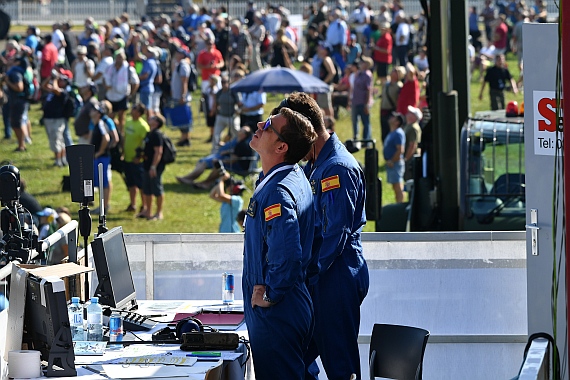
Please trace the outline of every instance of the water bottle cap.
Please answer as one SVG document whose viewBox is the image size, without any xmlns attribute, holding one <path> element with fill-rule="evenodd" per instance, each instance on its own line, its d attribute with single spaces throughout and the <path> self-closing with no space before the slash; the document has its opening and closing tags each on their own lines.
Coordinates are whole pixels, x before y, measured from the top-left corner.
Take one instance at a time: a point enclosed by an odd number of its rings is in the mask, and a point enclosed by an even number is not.
<svg viewBox="0 0 570 380">
<path fill-rule="evenodd" d="M 80 300 L 80 298 L 78 297 L 72 297 L 71 301 L 73 302 L 71 303 L 78 304 L 79 304 Z"/>
<path fill-rule="evenodd" d="M 91 298 L 91 303 L 98 303 L 99 297 L 95 297 L 95 296 Z"/>
</svg>

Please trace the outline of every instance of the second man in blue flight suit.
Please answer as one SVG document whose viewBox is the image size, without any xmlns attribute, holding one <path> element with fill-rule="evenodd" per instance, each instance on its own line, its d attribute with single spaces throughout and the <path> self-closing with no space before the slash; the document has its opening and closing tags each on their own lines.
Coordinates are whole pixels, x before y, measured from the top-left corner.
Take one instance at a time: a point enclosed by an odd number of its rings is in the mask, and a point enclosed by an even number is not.
<svg viewBox="0 0 570 380">
<path fill-rule="evenodd" d="M 287 107 L 304 115 L 310 119 L 318 136 L 313 148 L 305 158 L 308 162 L 305 168 L 305 173 L 310 183 L 314 197 L 315 219 L 315 233 L 313 247 L 313 259 L 309 268 L 308 281 L 315 312 L 315 322 L 314 333 L 305 359 L 306 369 L 306 379 L 317 379 L 319 371 L 315 361 L 319 355 L 328 378 L 332 380 L 349 379 L 352 373 L 361 379 L 358 340 L 360 321 L 360 306 L 368 291 L 369 283 L 368 267 L 362 254 L 361 231 L 366 222 L 365 211 L 365 189 L 364 174 L 357 162 L 334 133 L 327 133 L 320 108 L 312 98 L 304 93 L 293 93 L 278 106 Z"/>
</svg>

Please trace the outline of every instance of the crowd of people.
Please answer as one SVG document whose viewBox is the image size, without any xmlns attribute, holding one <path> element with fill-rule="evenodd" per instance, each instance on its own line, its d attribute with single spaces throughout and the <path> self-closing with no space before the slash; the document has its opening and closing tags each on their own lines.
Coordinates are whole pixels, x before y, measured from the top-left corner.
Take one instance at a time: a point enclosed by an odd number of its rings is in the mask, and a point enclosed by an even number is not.
<svg viewBox="0 0 570 380">
<path fill-rule="evenodd" d="M 350 111 L 354 140 L 371 140 L 377 118 L 369 114 L 375 98 L 380 98 L 380 135 L 384 145 L 390 131 L 390 117 L 402 115 L 404 129 L 409 108 L 425 108 L 425 80 L 429 72 L 426 44 L 426 20 L 423 14 L 407 15 L 401 0 L 383 2 L 376 10 L 363 0 L 349 13 L 347 2 L 321 0 L 306 9 L 303 15 L 306 27 L 302 29 L 289 23 L 290 11 L 282 5 L 269 4 L 261 10 L 251 0 L 244 16 L 229 15 L 226 9 L 187 4 L 159 17 L 133 20 L 126 13 L 103 24 L 87 18 L 81 32 L 73 32 L 69 22 L 56 22 L 47 34 L 32 25 L 27 28 L 26 36 L 9 40 L 0 57 L 0 70 L 4 72 L 1 98 L 5 139 L 10 139 L 13 131 L 17 138 L 17 151 L 25 151 L 32 138 L 32 126 L 28 117 L 29 104 L 40 102 L 43 110 L 42 122 L 46 129 L 56 166 L 66 166 L 65 146 L 76 143 L 97 143 L 97 161 L 104 164 L 106 171 L 103 185 L 107 210 L 112 191 L 111 168 L 124 167 L 131 200 L 128 211 L 137 210 L 135 192 L 143 189 L 143 156 L 132 155 L 137 144 L 142 148 L 141 134 L 133 136 L 128 129 L 140 119 L 146 124 L 154 115 L 165 115 L 165 122 L 180 129 L 179 147 L 190 146 L 194 114 L 190 102 L 193 91 L 200 93 L 200 107 L 209 128 L 213 154 L 237 136 L 238 131 L 246 125 L 253 130 L 262 119 L 267 98 L 264 92 L 236 94 L 229 90 L 230 84 L 251 72 L 266 67 L 298 67 L 330 84 L 330 93 L 313 95 L 327 118 L 339 117 L 340 107 Z M 545 1 L 538 0 L 530 7 L 520 0 L 496 1 L 486 0 L 484 9 L 480 13 L 472 6 L 469 13 L 470 52 L 472 73 L 478 70 L 483 90 L 488 86 L 492 109 L 505 108 L 504 91 L 511 89 L 515 92 L 520 81 L 514 80 L 505 64 L 504 55 L 508 50 L 516 54 L 522 71 L 522 22 L 545 22 Z M 410 160 L 402 154 L 389 183 L 399 190 Z M 98 105 L 108 139 L 93 132 L 99 120 L 91 121 L 91 111 Z M 160 210 L 155 214 L 139 209 L 138 216 L 163 218 Z M 156 176 L 146 173 L 147 181 L 161 177 L 161 166 L 157 165 Z M 140 103 L 144 108 L 144 114 L 136 116 L 141 107 L 133 111 Z M 427 120 L 417 120 L 420 130 Z M 403 198 L 396 189 L 397 202 Z M 125 143 L 128 151 L 124 156 Z"/>
</svg>

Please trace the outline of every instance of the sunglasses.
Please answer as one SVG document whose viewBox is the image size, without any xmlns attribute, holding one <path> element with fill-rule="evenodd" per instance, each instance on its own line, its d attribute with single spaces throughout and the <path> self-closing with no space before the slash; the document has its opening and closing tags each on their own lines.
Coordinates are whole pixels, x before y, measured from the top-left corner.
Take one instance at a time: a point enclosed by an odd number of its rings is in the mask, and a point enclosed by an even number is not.
<svg viewBox="0 0 570 380">
<path fill-rule="evenodd" d="M 276 134 L 280 141 L 285 142 L 286 142 L 282 135 L 272 126 L 272 124 L 271 119 L 272 121 L 272 116 L 270 116 L 266 121 L 262 129 L 264 131 L 265 131 L 269 128 Z"/>
</svg>

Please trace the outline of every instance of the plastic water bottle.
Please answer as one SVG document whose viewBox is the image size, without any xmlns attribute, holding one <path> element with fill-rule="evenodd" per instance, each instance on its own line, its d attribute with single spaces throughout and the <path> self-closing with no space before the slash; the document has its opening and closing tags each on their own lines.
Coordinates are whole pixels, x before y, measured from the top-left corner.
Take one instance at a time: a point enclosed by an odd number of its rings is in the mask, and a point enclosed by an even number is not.
<svg viewBox="0 0 570 380">
<path fill-rule="evenodd" d="M 73 341 L 84 341 L 85 339 L 83 309 L 79 302 L 80 301 L 79 297 L 72 297 L 71 303 L 68 307 L 68 311 L 71 333 Z"/>
<path fill-rule="evenodd" d="M 92 297 L 90 305 L 87 308 L 87 341 L 103 341 L 102 316 L 102 308 L 98 301 L 99 301 L 98 297 Z"/>
</svg>

